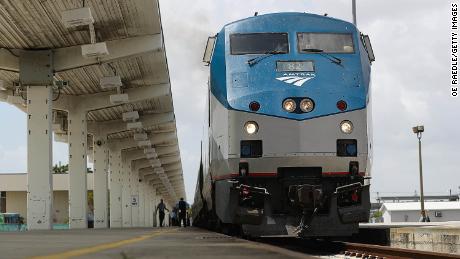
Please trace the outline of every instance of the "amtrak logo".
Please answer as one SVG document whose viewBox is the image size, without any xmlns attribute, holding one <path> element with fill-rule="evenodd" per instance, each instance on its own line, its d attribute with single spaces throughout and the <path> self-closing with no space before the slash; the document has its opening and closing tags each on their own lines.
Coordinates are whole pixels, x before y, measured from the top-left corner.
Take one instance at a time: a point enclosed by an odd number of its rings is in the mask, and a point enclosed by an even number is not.
<svg viewBox="0 0 460 259">
<path fill-rule="evenodd" d="M 302 86 L 308 81 L 316 77 L 314 76 L 316 75 L 309 73 L 302 73 L 300 74 L 294 74 L 290 75 L 286 74 L 281 77 L 276 78 L 277 80 L 290 84 L 301 87 Z"/>
</svg>

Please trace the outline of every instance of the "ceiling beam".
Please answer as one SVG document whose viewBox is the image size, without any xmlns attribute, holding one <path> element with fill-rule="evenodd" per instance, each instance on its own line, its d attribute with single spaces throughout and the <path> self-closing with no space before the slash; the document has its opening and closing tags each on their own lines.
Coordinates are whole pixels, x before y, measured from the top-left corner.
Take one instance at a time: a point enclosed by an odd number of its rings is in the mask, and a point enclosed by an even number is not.
<svg viewBox="0 0 460 259">
<path fill-rule="evenodd" d="M 55 49 L 53 50 L 54 62 L 54 68 L 56 72 L 59 72 L 97 64 L 111 62 L 115 60 L 137 56 L 150 52 L 158 52 L 164 50 L 162 35 L 160 34 L 153 35 L 147 35 L 122 39 L 110 41 L 106 41 L 106 43 L 109 54 L 98 58 L 87 58 L 82 56 L 81 45 Z"/>
<path fill-rule="evenodd" d="M 115 120 L 111 121 L 104 122 L 90 121 L 88 123 L 88 132 L 98 132 L 99 134 L 106 135 L 122 132 L 127 130 L 127 123 L 122 120 Z M 165 112 L 167 113 L 151 114 L 143 115 L 139 120 L 143 125 L 144 128 L 155 126 L 167 123 L 174 122 L 175 118 L 173 112 Z"/>
<path fill-rule="evenodd" d="M 0 70 L 3 70 L 15 72 L 19 73 L 19 55 L 14 54 L 20 50 L 11 50 L 3 48 L 0 48 Z"/>
</svg>

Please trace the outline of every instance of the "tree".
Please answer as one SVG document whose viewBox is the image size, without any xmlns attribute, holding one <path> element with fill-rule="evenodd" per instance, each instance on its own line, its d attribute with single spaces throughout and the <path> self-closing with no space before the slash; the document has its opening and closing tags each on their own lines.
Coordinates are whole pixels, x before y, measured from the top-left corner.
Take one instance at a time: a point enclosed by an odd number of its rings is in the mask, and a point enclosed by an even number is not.
<svg viewBox="0 0 460 259">
<path fill-rule="evenodd" d="M 53 166 L 53 173 L 56 174 L 64 174 L 68 173 L 68 164 L 64 165 L 61 165 L 60 162 L 58 166 L 57 164 Z"/>
</svg>

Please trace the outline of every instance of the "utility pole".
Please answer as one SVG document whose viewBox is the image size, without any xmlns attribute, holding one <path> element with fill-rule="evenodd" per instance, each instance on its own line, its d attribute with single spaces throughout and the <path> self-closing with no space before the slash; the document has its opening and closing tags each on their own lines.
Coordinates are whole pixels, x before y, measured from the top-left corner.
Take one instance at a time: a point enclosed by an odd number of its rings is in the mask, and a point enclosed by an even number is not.
<svg viewBox="0 0 460 259">
<path fill-rule="evenodd" d="M 422 132 L 424 132 L 424 126 L 415 126 L 417 127 L 413 127 L 413 131 L 417 136 L 418 140 L 419 156 L 419 160 L 420 188 L 420 195 L 421 209 L 421 213 L 422 221 L 426 223 L 427 217 L 424 206 L 423 182 L 422 165 L 421 145 L 421 142 Z"/>
<path fill-rule="evenodd" d="M 356 0 L 352 0 L 352 9 L 353 19 L 353 23 L 356 27 L 357 26 L 356 9 Z"/>
</svg>

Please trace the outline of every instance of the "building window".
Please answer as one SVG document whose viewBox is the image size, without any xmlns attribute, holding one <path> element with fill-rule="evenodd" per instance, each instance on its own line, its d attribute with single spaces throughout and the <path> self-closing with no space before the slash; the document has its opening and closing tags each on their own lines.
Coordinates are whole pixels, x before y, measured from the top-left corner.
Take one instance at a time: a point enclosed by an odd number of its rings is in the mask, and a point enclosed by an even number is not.
<svg viewBox="0 0 460 259">
<path fill-rule="evenodd" d="M 6 213 L 6 192 L 2 191 L 1 193 L 0 191 L 0 213 Z"/>
<path fill-rule="evenodd" d="M 404 215 L 404 221 L 407 222 L 408 222 L 409 217 L 407 216 L 409 215 Z"/>
<path fill-rule="evenodd" d="M 435 211 L 435 217 L 442 217 L 442 212 L 440 211 Z"/>
</svg>

